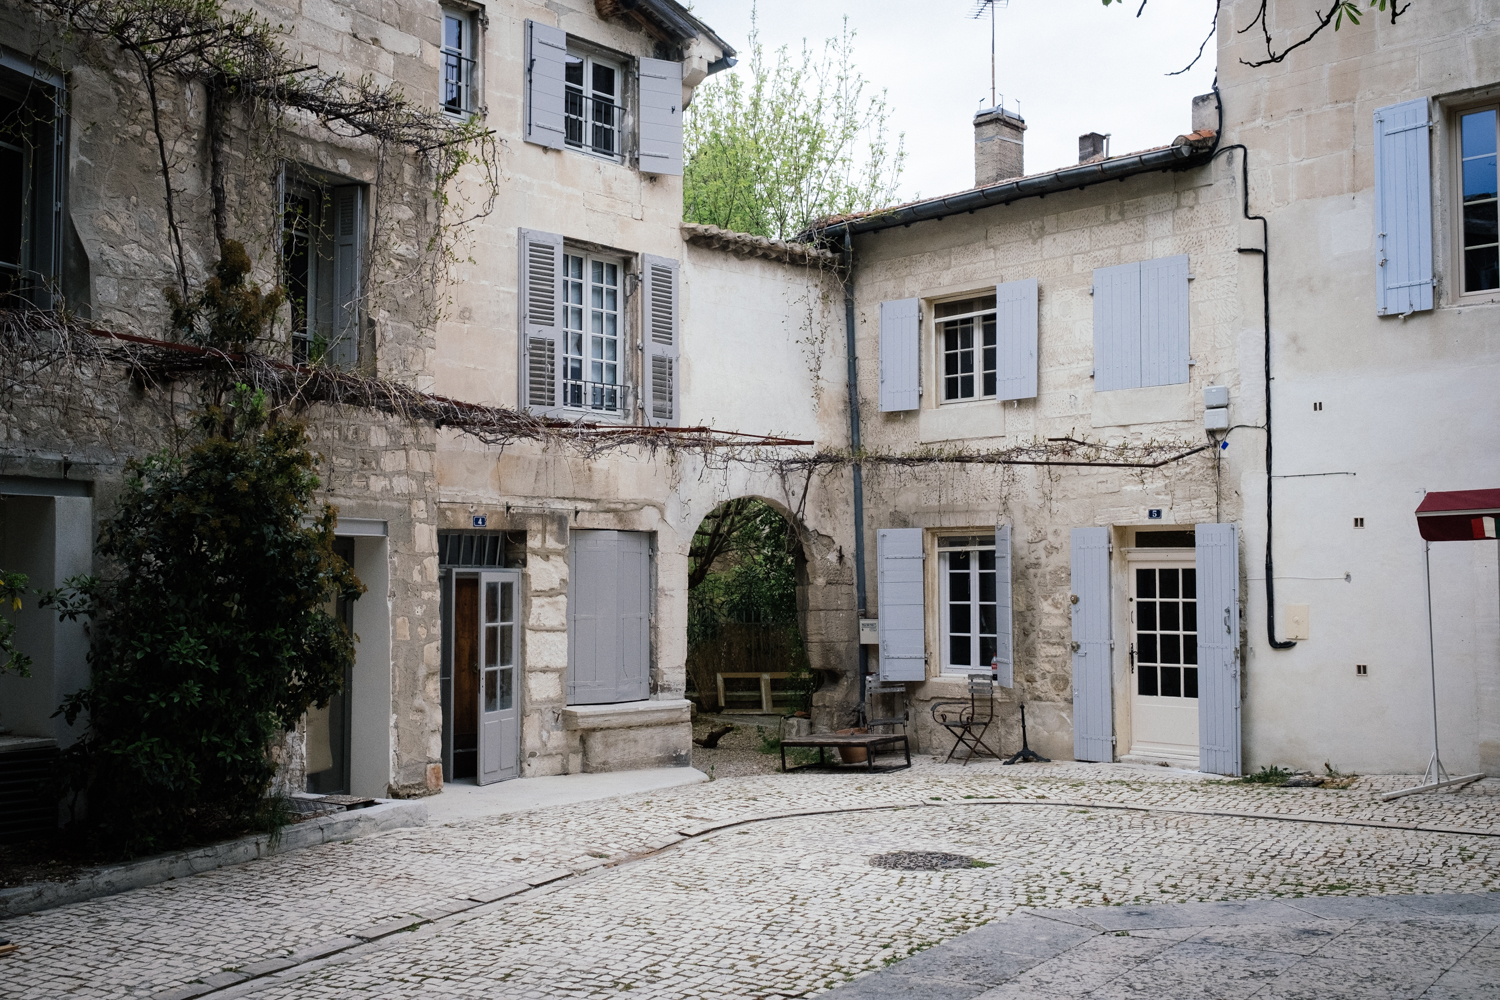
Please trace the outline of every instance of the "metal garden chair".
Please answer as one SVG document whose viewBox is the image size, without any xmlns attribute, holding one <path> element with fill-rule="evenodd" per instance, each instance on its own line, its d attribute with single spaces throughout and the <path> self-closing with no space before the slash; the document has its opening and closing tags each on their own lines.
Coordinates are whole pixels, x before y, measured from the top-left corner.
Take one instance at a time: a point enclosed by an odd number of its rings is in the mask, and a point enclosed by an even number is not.
<svg viewBox="0 0 1500 1000">
<path fill-rule="evenodd" d="M 955 743 L 944 762 L 951 761 L 961 746 L 967 750 L 962 762 L 966 765 L 976 754 L 998 758 L 1002 756 L 983 740 L 994 719 L 994 682 L 990 674 L 971 674 L 968 678 L 968 701 L 951 701 L 935 703 L 931 709 L 934 720 L 954 735 Z"/>
</svg>

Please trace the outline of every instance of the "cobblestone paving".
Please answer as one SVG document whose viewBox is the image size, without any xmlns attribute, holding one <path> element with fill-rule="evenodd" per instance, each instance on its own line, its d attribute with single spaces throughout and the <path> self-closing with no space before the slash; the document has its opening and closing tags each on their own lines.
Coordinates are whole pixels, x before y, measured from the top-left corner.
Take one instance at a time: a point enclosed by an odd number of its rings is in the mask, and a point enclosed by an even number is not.
<svg viewBox="0 0 1500 1000">
<path fill-rule="evenodd" d="M 1021 908 L 1291 896 L 1493 891 L 1500 888 L 1500 837 L 1204 815 L 1160 810 L 1215 811 L 1500 832 L 1500 782 L 1381 804 L 1377 793 L 1410 783 L 1397 776 L 1365 778 L 1346 791 L 1261 788 L 1110 765 L 944 766 L 923 761 L 910 771 L 875 776 L 809 773 L 741 778 L 329 845 L 141 890 L 12 919 L 0 931 L 23 946 L 0 966 L 0 998 L 150 997 L 196 983 L 231 987 L 217 996 L 778 997 L 809 995 Z M 929 873 L 871 868 L 867 857 L 894 849 L 968 854 L 989 866 Z M 899 806 L 906 808 L 769 819 L 703 833 L 706 827 L 799 811 Z M 1062 805 L 1060 801 L 1152 806 L 1141 812 Z M 265 972 L 289 956 L 300 964 L 235 986 L 245 972 Z M 564 876 L 560 881 L 483 905 L 506 891 Z M 982 796 L 1037 803 L 1014 805 L 976 802 Z"/>
</svg>

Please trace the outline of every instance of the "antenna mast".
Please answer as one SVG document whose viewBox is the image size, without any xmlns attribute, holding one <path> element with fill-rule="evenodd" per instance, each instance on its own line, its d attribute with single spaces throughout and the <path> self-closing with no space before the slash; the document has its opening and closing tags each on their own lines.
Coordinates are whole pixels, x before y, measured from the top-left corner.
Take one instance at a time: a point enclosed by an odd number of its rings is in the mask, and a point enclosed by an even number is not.
<svg viewBox="0 0 1500 1000">
<path fill-rule="evenodd" d="M 991 99 L 990 106 L 995 107 L 997 103 L 996 70 L 996 29 L 995 12 L 997 7 L 1008 6 L 1009 0 L 976 0 L 976 5 L 972 16 L 975 20 L 983 15 L 987 8 L 990 15 L 991 25 Z"/>
</svg>

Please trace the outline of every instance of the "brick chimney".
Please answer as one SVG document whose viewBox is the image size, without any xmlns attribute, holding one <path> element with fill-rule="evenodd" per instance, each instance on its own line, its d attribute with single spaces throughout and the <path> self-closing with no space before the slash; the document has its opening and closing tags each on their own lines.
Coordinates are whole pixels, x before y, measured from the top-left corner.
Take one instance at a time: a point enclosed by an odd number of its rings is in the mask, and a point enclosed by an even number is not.
<svg viewBox="0 0 1500 1000">
<path fill-rule="evenodd" d="M 1103 158 L 1106 154 L 1109 136 L 1095 132 L 1091 132 L 1080 136 L 1078 142 L 1078 160 L 1080 164 Z"/>
<path fill-rule="evenodd" d="M 1027 126 L 1020 115 L 1000 108 L 992 108 L 978 112 L 974 119 L 975 143 L 975 187 L 984 187 L 1006 179 L 1022 176 L 1024 172 L 1023 161 L 1023 135 Z"/>
</svg>

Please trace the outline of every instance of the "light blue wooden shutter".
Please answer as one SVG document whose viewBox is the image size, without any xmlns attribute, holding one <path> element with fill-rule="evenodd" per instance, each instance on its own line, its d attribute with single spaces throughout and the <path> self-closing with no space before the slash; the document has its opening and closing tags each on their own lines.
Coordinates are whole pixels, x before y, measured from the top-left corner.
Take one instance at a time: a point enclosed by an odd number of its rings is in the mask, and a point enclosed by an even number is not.
<svg viewBox="0 0 1500 1000">
<path fill-rule="evenodd" d="M 1433 272 L 1429 124 L 1427 99 L 1423 98 L 1377 109 L 1374 114 L 1374 174 L 1376 190 L 1377 252 L 1377 315 L 1401 314 L 1433 309 Z"/>
<path fill-rule="evenodd" d="M 1071 533 L 1071 586 L 1076 602 L 1072 604 L 1072 671 L 1074 703 L 1074 756 L 1076 760 L 1109 761 L 1113 760 L 1113 730 L 1110 635 L 1109 529 L 1102 527 L 1074 528 Z"/>
<path fill-rule="evenodd" d="M 879 399 L 881 413 L 917 410 L 920 404 L 920 384 L 919 303 L 916 298 L 881 302 L 880 311 L 880 390 Z"/>
<path fill-rule="evenodd" d="M 1036 398 L 1038 391 L 1038 287 L 1036 278 L 997 285 L 996 291 L 997 399 L 1001 401 Z"/>
<path fill-rule="evenodd" d="M 651 255 L 643 255 L 644 279 L 643 309 L 645 320 L 647 371 L 646 415 L 648 423 L 659 426 L 676 426 L 680 423 L 679 304 L 679 261 Z"/>
<path fill-rule="evenodd" d="M 1095 269 L 1093 275 L 1094 353 L 1094 390 L 1101 391 L 1141 387 L 1141 299 L 1140 262 Z"/>
<path fill-rule="evenodd" d="M 561 235 L 521 229 L 518 238 L 520 338 L 519 387 L 519 408 L 540 416 L 555 415 L 560 412 L 562 396 L 561 381 L 564 348 L 562 325 L 563 239 Z"/>
<path fill-rule="evenodd" d="M 1014 688 L 1014 656 L 1012 582 L 1011 529 L 1010 525 L 998 525 L 995 534 L 995 556 L 997 655 L 997 681 L 1001 687 Z"/>
<path fill-rule="evenodd" d="M 531 20 L 526 20 L 525 141 L 559 149 L 565 148 L 565 111 L 566 97 L 565 74 L 567 39 L 564 30 Z"/>
<path fill-rule="evenodd" d="M 682 63 L 642 57 L 639 61 L 639 167 L 645 173 L 680 175 L 683 171 Z"/>
<path fill-rule="evenodd" d="M 922 681 L 926 680 L 923 551 L 923 533 L 921 529 L 882 529 L 877 532 L 879 649 L 879 676 L 882 681 Z"/>
<path fill-rule="evenodd" d="M 1229 775 L 1241 774 L 1239 647 L 1239 582 L 1237 525 L 1230 522 L 1195 525 L 1198 641 L 1198 697 L 1201 771 Z"/>
<path fill-rule="evenodd" d="M 334 241 L 334 325 L 325 356 L 329 364 L 346 369 L 353 368 L 357 362 L 361 308 L 362 238 L 362 187 L 358 185 L 342 185 L 331 189 L 332 225 Z"/>
<path fill-rule="evenodd" d="M 569 645 L 568 704 L 606 704 L 646 699 L 649 692 L 650 538 L 643 532 L 598 531 L 573 531 L 568 588 Z"/>
<path fill-rule="evenodd" d="M 1142 387 L 1186 383 L 1189 379 L 1189 260 L 1186 254 L 1146 261 L 1140 263 L 1141 299 L 1141 328 L 1140 383 Z"/>
<path fill-rule="evenodd" d="M 646 700 L 649 695 L 651 610 L 652 606 L 651 537 L 647 532 L 617 532 L 616 599 L 620 653 L 620 670 L 616 685 L 617 701 Z"/>
</svg>

